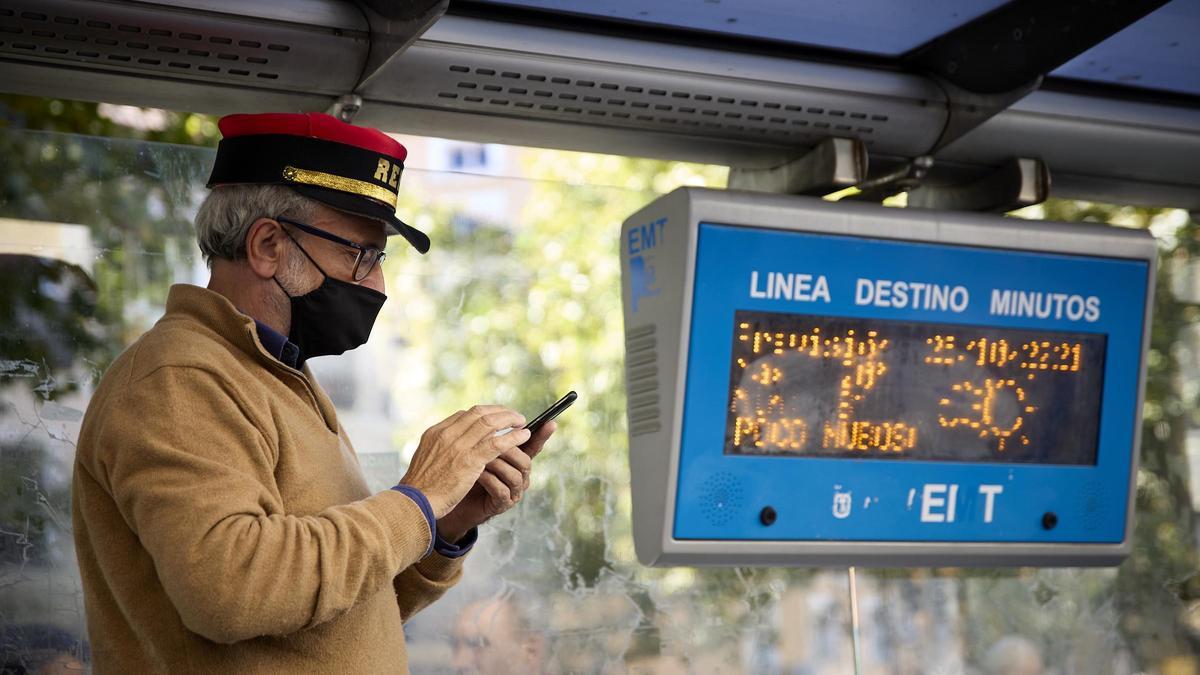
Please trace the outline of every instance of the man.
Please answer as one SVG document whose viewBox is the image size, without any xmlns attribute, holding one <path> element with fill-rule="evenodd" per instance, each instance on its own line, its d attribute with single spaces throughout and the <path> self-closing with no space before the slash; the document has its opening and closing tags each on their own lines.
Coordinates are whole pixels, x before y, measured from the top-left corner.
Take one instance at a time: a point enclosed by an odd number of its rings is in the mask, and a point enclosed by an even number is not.
<svg viewBox="0 0 1200 675">
<path fill-rule="evenodd" d="M 170 290 L 165 316 L 112 364 L 93 395 L 79 438 L 73 488 L 73 517 L 95 672 L 282 672 L 392 673 L 407 671 L 402 623 L 443 593 L 461 577 L 462 556 L 475 541 L 477 525 L 515 505 L 528 485 L 531 460 L 555 429 L 550 423 L 531 439 L 516 411 L 485 405 L 457 412 L 424 432 L 407 473 L 393 489 L 369 495 L 355 454 L 328 397 L 303 363 L 309 358 L 342 353 L 365 342 L 384 298 L 383 252 L 388 234 L 399 234 L 424 254 L 430 240 L 393 214 L 406 149 L 381 132 L 342 123 L 324 114 L 230 115 L 219 122 L 223 136 L 209 184 L 212 190 L 196 217 L 199 244 L 213 272 L 207 289 L 179 284 Z"/>
<path fill-rule="evenodd" d="M 522 609 L 511 595 L 502 595 L 472 602 L 463 608 L 457 616 L 452 639 L 452 666 L 463 675 L 541 675 L 550 671 L 546 665 L 548 657 L 546 636 L 530 624 L 528 609 Z"/>
</svg>

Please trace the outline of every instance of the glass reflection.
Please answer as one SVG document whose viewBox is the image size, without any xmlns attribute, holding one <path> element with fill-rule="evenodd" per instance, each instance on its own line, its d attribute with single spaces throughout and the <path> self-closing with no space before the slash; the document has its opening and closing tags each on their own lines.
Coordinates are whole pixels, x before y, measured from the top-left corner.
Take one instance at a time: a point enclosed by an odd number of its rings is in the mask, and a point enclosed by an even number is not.
<svg viewBox="0 0 1200 675">
<path fill-rule="evenodd" d="M 448 412 L 476 402 L 498 402 L 533 415 L 571 388 L 581 399 L 560 420 L 560 434 L 538 461 L 534 489 L 519 508 L 487 525 L 461 585 L 406 626 L 413 672 L 632 673 L 847 673 L 854 667 L 846 570 L 646 569 L 635 563 L 630 530 L 619 271 L 615 236 L 624 217 L 676 183 L 719 180 L 721 176 L 655 162 L 505 149 L 487 152 L 486 176 L 411 169 L 401 213 L 434 235 L 433 252 L 424 259 L 393 245 L 386 267 L 390 298 L 369 344 L 345 357 L 314 359 L 312 367 L 337 404 L 373 489 L 385 489 L 400 475 L 421 431 Z M 103 368 L 160 315 L 169 284 L 208 280 L 189 228 L 211 157 L 210 149 L 25 131 L 0 133 L 0 338 L 0 661 L 7 669 L 74 668 L 89 661 L 68 513 L 72 447 L 93 386 Z M 1196 223 L 1171 213 L 1060 203 L 1031 215 L 1070 220 L 1117 220 L 1154 229 L 1163 245 L 1148 388 L 1134 555 L 1117 570 L 881 570 L 858 574 L 863 673 L 1074 673 L 1197 672 L 1200 635 L 1192 466 L 1200 469 L 1200 306 L 1200 239 Z M 462 151 L 462 143 L 406 139 L 414 155 Z"/>
</svg>

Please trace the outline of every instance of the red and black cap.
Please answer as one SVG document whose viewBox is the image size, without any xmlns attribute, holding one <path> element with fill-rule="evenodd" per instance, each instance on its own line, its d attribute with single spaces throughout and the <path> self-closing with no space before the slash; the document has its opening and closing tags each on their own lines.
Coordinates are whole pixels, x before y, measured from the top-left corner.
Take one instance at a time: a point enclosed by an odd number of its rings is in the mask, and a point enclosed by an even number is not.
<svg viewBox="0 0 1200 675">
<path fill-rule="evenodd" d="M 339 210 L 383 221 L 389 227 L 389 234 L 402 234 L 420 253 L 426 253 L 431 245 L 428 236 L 398 219 L 395 214 L 400 180 L 407 151 L 403 145 L 377 129 L 351 125 L 323 113 L 231 114 L 220 119 L 218 125 L 222 135 L 208 187 L 231 184 L 275 184 L 287 186 L 301 194 Z"/>
</svg>

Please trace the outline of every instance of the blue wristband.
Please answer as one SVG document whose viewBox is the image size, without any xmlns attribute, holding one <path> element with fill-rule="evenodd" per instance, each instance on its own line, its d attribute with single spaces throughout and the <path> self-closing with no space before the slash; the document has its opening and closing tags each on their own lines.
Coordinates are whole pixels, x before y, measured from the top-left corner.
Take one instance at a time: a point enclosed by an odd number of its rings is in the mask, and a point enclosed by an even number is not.
<svg viewBox="0 0 1200 675">
<path fill-rule="evenodd" d="M 478 531 L 476 527 L 472 527 L 458 542 L 452 543 L 447 541 L 438 534 L 434 547 L 436 552 L 445 557 L 450 558 L 458 558 L 467 554 L 471 549 L 477 540 L 478 536 Z"/>
<path fill-rule="evenodd" d="M 397 484 L 392 489 L 404 494 L 413 500 L 418 506 L 428 523 L 431 537 L 429 546 L 422 558 L 426 557 L 433 551 L 435 542 L 439 539 L 436 530 L 436 521 L 433 514 L 432 508 L 426 496 L 418 489 L 409 485 Z"/>
</svg>

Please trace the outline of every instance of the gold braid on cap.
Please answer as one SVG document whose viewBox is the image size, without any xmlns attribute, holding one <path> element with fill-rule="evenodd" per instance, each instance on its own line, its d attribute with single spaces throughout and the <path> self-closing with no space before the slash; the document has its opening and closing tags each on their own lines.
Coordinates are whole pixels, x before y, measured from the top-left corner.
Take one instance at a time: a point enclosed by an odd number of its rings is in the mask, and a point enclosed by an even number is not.
<svg viewBox="0 0 1200 675">
<path fill-rule="evenodd" d="M 315 186 L 354 194 L 377 200 L 395 208 L 397 204 L 397 194 L 387 189 L 365 181 L 349 178 L 328 173 L 287 166 L 283 171 L 283 179 L 289 182 Z"/>
</svg>

